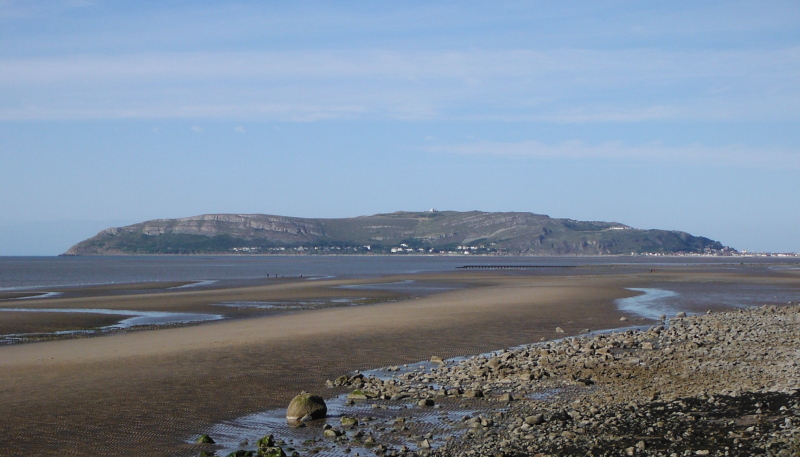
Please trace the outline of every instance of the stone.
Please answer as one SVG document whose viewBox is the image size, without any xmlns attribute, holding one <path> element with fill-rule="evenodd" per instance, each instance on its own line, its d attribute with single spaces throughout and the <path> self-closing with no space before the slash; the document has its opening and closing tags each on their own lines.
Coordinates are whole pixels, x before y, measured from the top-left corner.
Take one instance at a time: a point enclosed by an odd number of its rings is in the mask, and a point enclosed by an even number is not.
<svg viewBox="0 0 800 457">
<path fill-rule="evenodd" d="M 342 386 L 347 384 L 350 380 L 350 376 L 348 375 L 342 375 L 332 382 L 334 386 Z"/>
<path fill-rule="evenodd" d="M 314 394 L 303 392 L 292 399 L 287 409 L 286 418 L 291 421 L 299 421 L 306 415 L 310 416 L 314 419 L 321 419 L 327 417 L 327 407 L 322 397 Z"/>
<path fill-rule="evenodd" d="M 257 441 L 257 446 L 260 448 L 264 448 L 271 447 L 275 446 L 275 442 L 274 437 L 272 434 L 264 436 Z"/>
<path fill-rule="evenodd" d="M 565 333 L 565 331 L 560 327 L 556 327 L 555 332 L 558 333 Z"/>
<path fill-rule="evenodd" d="M 277 446 L 272 447 L 263 448 L 258 452 L 258 457 L 286 457 L 286 455 L 282 448 Z"/>
<path fill-rule="evenodd" d="M 529 425 L 539 425 L 545 422 L 544 415 L 542 414 L 534 414 L 536 415 L 529 416 L 524 419 L 524 422 Z"/>
<path fill-rule="evenodd" d="M 440 364 L 441 365 L 445 365 L 445 363 L 443 359 L 441 357 L 437 356 L 432 356 L 430 359 L 431 362 Z"/>
<path fill-rule="evenodd" d="M 358 419 L 351 417 L 342 417 L 340 421 L 342 426 L 357 426 L 359 423 Z"/>
<path fill-rule="evenodd" d="M 254 457 L 255 454 L 254 451 L 241 450 L 237 450 L 228 454 L 226 457 Z"/>
<path fill-rule="evenodd" d="M 202 434 L 195 442 L 199 444 L 215 444 L 215 442 L 209 435 L 205 434 Z"/>
<path fill-rule="evenodd" d="M 345 397 L 349 400 L 366 400 L 369 398 L 368 397 L 365 392 L 362 391 L 357 389 L 352 392 Z"/>
</svg>

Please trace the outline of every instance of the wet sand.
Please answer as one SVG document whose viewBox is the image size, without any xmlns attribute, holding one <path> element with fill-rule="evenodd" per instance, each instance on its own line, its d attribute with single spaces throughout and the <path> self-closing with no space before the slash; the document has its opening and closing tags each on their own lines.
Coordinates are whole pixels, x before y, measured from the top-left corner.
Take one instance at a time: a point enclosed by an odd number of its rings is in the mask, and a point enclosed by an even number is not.
<svg viewBox="0 0 800 457">
<path fill-rule="evenodd" d="M 412 362 L 436 355 L 444 358 L 466 355 L 578 333 L 584 329 L 619 328 L 621 313 L 615 309 L 614 300 L 634 294 L 627 287 L 646 287 L 651 283 L 690 282 L 711 287 L 745 282 L 799 286 L 797 272 L 769 272 L 764 269 L 707 270 L 675 267 L 652 273 L 645 269 L 621 272 L 612 268 L 563 276 L 533 272 L 474 272 L 384 278 L 372 282 L 389 282 L 410 279 L 463 284 L 469 287 L 411 300 L 390 301 L 403 297 L 403 293 L 334 288 L 342 284 L 358 284 L 365 280 L 331 281 L 291 281 L 254 287 L 163 291 L 155 287 L 148 293 L 98 295 L 25 301 L 25 307 L 126 309 L 220 313 L 219 301 L 267 301 L 360 296 L 386 301 L 372 305 L 335 308 L 258 317 L 247 310 L 234 311 L 240 319 L 200 325 L 133 332 L 107 336 L 0 347 L 0 447 L 6 455 L 196 455 L 195 448 L 186 442 L 213 424 L 269 408 L 283 407 L 302 389 L 324 393 L 324 381 L 350 371 Z M 629 315 L 627 324 L 644 323 Z M 14 307 L 20 304 L 3 301 L 0 306 Z M 566 333 L 554 333 L 557 326 Z"/>
<path fill-rule="evenodd" d="M 62 331 L 90 329 L 112 325 L 118 322 L 119 318 L 115 316 L 96 314 L 41 313 L 23 312 L 3 312 L 0 316 L 0 335 L 17 334 L 50 333 Z"/>
</svg>

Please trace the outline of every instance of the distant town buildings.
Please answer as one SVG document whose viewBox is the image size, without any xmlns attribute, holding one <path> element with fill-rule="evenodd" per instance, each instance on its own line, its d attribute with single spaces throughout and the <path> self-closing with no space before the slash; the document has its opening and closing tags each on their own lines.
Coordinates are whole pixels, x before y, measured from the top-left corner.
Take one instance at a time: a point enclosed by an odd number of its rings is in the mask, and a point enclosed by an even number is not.
<svg viewBox="0 0 800 457">
<path fill-rule="evenodd" d="M 232 247 L 229 252 L 237 254 L 353 254 L 430 255 L 509 255 L 508 249 L 496 248 L 496 243 L 473 245 L 458 245 L 443 249 L 429 246 L 412 246 L 407 243 L 402 243 L 392 247 L 371 245 L 351 246 L 278 246 L 274 247 L 252 246 Z M 671 257 L 677 256 L 692 257 L 724 256 L 729 257 L 780 257 L 793 258 L 800 257 L 800 253 L 794 252 L 778 253 L 739 251 L 727 246 L 720 249 L 707 248 L 701 253 L 668 253 L 646 252 L 641 253 L 631 252 L 630 256 L 648 256 Z M 613 230 L 624 230 L 628 227 L 614 227 Z"/>
</svg>

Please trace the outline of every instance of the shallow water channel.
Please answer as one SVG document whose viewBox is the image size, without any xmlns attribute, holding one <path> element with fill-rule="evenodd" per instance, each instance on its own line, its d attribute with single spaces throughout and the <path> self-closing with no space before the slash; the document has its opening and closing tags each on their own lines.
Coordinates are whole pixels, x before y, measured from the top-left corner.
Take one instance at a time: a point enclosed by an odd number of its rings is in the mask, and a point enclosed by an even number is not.
<svg viewBox="0 0 800 457">
<path fill-rule="evenodd" d="M 90 329 L 57 331 L 49 334 L 55 335 L 88 334 L 103 333 L 115 330 L 126 329 L 138 326 L 149 326 L 191 323 L 224 319 L 224 316 L 217 314 L 164 312 L 105 309 L 94 309 L 82 308 L 78 309 L 62 308 L 49 309 L 35 308 L 0 308 L 0 312 L 24 312 L 47 313 L 71 313 L 98 314 L 120 316 L 120 320 L 116 324 Z M 0 335 L 0 344 L 7 344 L 24 339 L 32 334 L 12 334 L 10 335 Z"/>
</svg>

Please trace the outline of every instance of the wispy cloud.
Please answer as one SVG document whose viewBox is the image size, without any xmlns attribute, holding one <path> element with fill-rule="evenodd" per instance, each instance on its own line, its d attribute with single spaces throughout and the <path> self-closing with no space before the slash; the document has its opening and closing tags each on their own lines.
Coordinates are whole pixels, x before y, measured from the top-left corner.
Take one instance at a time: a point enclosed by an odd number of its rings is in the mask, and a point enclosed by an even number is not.
<svg viewBox="0 0 800 457">
<path fill-rule="evenodd" d="M 738 145 L 720 146 L 710 146 L 699 144 L 680 146 L 668 146 L 661 143 L 652 143 L 632 145 L 621 142 L 611 142 L 591 144 L 578 140 L 573 140 L 552 144 L 547 144 L 536 141 L 506 142 L 480 142 L 464 144 L 437 146 L 424 148 L 429 152 L 468 155 L 484 155 L 542 159 L 583 160 L 587 159 L 636 161 L 646 163 L 693 165 L 701 165 L 713 167 L 738 167 L 780 169 L 800 169 L 800 151 L 776 149 L 761 149 Z"/>
<path fill-rule="evenodd" d="M 91 0 L 52 0 L 44 2 L 39 1 L 17 0 L 0 0 L 0 20 L 5 19 L 11 19 L 28 18 L 46 15 L 56 15 L 71 10 L 95 6 L 98 2 Z"/>
<path fill-rule="evenodd" d="M 256 117 L 285 120 L 307 120 L 366 116 L 409 119 L 488 119 L 533 120 L 570 123 L 631 122 L 664 119 L 796 119 L 800 117 L 800 47 L 772 50 L 705 51 L 683 52 L 648 49 L 618 50 L 565 49 L 549 51 L 519 50 L 425 51 L 360 50 L 318 51 L 147 53 L 116 55 L 81 55 L 16 58 L 0 58 L 0 90 L 6 95 L 0 102 L 0 119 L 160 117 Z"/>
</svg>

